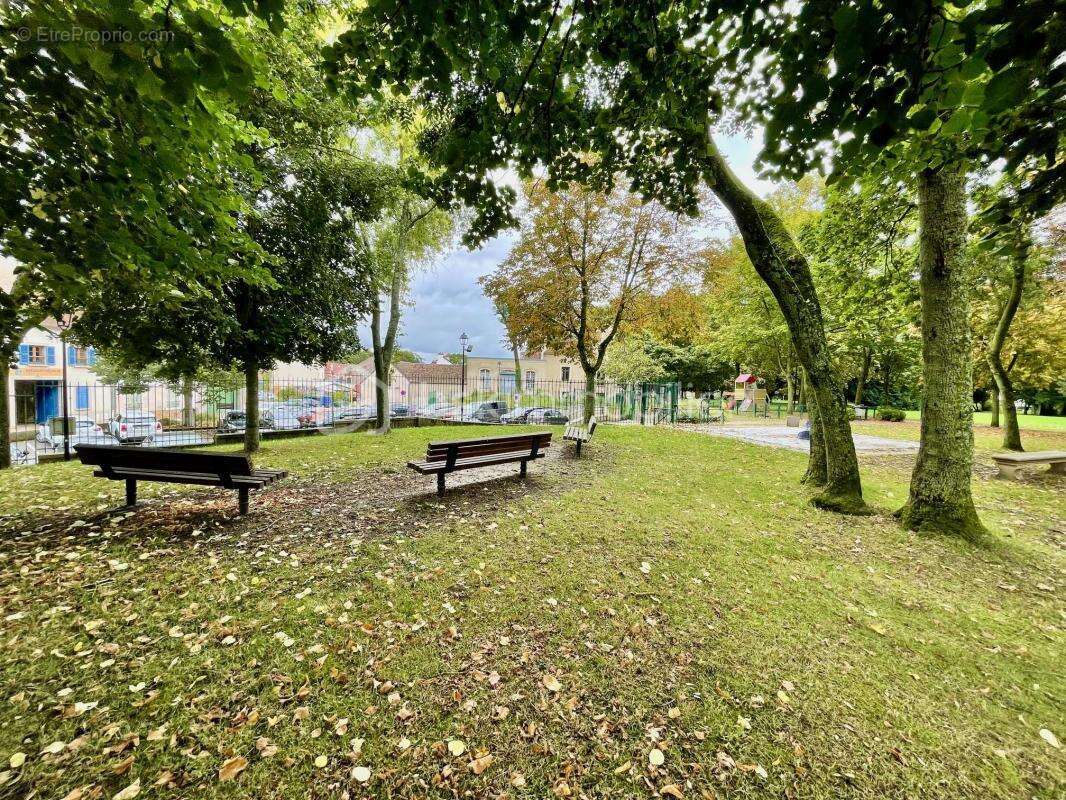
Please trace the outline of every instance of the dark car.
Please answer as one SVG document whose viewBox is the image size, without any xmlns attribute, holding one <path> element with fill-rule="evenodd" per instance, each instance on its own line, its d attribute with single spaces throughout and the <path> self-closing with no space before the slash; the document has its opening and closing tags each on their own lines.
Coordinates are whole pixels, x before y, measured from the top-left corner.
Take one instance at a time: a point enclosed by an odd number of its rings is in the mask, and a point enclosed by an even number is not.
<svg viewBox="0 0 1066 800">
<path fill-rule="evenodd" d="M 410 415 L 410 409 L 408 405 L 401 403 L 393 403 L 390 407 L 390 416 L 397 417 L 404 417 Z"/>
<path fill-rule="evenodd" d="M 461 410 L 461 419 L 487 423 L 500 423 L 501 419 L 508 411 L 508 404 L 503 401 L 468 402 Z"/>
<path fill-rule="evenodd" d="M 530 424 L 539 424 L 562 425 L 568 423 L 570 418 L 567 414 L 557 409 L 537 409 L 531 412 L 527 417 L 526 421 Z"/>
<path fill-rule="evenodd" d="M 537 411 L 542 411 L 549 410 L 548 407 L 536 406 L 519 406 L 501 417 L 500 421 L 506 424 L 522 424 L 527 422 L 530 414 Z"/>
<path fill-rule="evenodd" d="M 247 416 L 245 411 L 229 411 L 221 418 L 217 429 L 219 433 L 244 431 L 247 424 Z M 274 422 L 272 414 L 269 412 L 260 415 L 260 428 L 269 428 L 273 427 Z"/>
</svg>

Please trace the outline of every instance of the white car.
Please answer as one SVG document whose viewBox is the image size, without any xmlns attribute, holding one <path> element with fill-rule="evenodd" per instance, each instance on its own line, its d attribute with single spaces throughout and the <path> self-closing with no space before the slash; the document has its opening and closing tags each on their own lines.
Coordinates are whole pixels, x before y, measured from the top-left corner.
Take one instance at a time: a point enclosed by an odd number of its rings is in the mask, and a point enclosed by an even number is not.
<svg viewBox="0 0 1066 800">
<path fill-rule="evenodd" d="M 128 411 L 116 415 L 108 421 L 105 433 L 115 439 L 120 443 L 140 443 L 151 444 L 155 437 L 162 433 L 162 425 L 151 412 Z"/>
</svg>

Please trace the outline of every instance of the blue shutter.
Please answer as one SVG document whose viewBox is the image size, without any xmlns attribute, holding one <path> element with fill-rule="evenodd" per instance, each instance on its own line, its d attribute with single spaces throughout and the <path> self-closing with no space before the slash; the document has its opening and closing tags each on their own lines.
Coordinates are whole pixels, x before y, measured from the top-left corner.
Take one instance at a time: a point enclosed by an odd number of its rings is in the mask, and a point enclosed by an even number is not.
<svg viewBox="0 0 1066 800">
<path fill-rule="evenodd" d="M 68 344 L 67 349 L 67 363 L 70 365 L 77 365 L 77 348 Z"/>
<path fill-rule="evenodd" d="M 19 344 L 19 365 L 29 365 L 30 348 L 29 344 Z"/>
<path fill-rule="evenodd" d="M 89 347 L 87 351 L 87 362 L 89 366 L 94 366 L 97 362 L 97 353 L 94 347 Z"/>
<path fill-rule="evenodd" d="M 78 410 L 87 410 L 89 407 L 89 387 L 87 386 L 80 385 L 76 387 L 76 395 L 75 408 Z"/>
<path fill-rule="evenodd" d="M 56 350 L 54 346 L 46 346 L 46 364 L 52 366 L 56 365 Z"/>
</svg>

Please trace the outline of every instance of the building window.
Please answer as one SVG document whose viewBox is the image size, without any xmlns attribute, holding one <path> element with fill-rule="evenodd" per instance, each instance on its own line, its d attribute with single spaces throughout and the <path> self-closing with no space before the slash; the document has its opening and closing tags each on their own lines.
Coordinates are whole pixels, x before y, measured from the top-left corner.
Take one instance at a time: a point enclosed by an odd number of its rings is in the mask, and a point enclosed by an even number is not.
<svg viewBox="0 0 1066 800">
<path fill-rule="evenodd" d="M 488 369 L 481 369 L 479 372 L 481 391 L 489 391 L 491 388 L 491 371 Z"/>
<path fill-rule="evenodd" d="M 30 366 L 54 366 L 55 362 L 55 348 L 49 347 L 45 345 L 18 345 L 18 363 Z"/>
<path fill-rule="evenodd" d="M 563 366 L 561 369 L 561 380 L 565 382 L 570 381 L 570 366 Z"/>
<path fill-rule="evenodd" d="M 536 378 L 536 373 L 532 370 L 527 370 L 525 374 L 525 387 L 526 391 L 531 392 L 535 390 Z"/>
<path fill-rule="evenodd" d="M 95 365 L 96 361 L 96 356 L 94 348 L 88 347 L 81 347 L 70 345 L 67 349 L 67 357 L 69 365 L 82 367 Z"/>
<path fill-rule="evenodd" d="M 76 410 L 85 410 L 89 409 L 89 386 L 76 386 L 75 405 Z"/>
</svg>

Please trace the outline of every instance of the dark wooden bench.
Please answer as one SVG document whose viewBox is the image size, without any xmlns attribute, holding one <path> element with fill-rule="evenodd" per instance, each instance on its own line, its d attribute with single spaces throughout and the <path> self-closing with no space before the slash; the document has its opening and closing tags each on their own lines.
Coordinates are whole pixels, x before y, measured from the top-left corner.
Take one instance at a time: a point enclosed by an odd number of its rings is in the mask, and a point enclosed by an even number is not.
<svg viewBox="0 0 1066 800">
<path fill-rule="evenodd" d="M 451 472 L 508 463 L 520 462 L 520 475 L 524 477 L 527 473 L 527 465 L 529 461 L 545 457 L 544 450 L 550 446 L 552 432 L 527 433 L 487 437 L 447 442 L 432 442 L 428 444 L 425 460 L 411 461 L 406 465 L 422 474 L 436 474 L 438 495 L 443 496 L 445 488 L 445 475 Z"/>
<path fill-rule="evenodd" d="M 574 441 L 576 445 L 576 455 L 580 455 L 582 444 L 590 441 L 597 425 L 596 417 L 591 417 L 587 426 L 571 424 L 566 427 L 563 437 L 564 440 L 570 441 Z"/>
<path fill-rule="evenodd" d="M 73 447 L 82 463 L 98 467 L 93 476 L 126 481 L 126 506 L 135 506 L 137 497 L 137 484 L 138 480 L 216 486 L 238 491 L 239 514 L 247 514 L 249 490 L 260 488 L 286 476 L 287 472 L 278 470 L 253 469 L 249 458 L 242 454 L 224 454 L 172 449 L 78 444 Z"/>
</svg>

